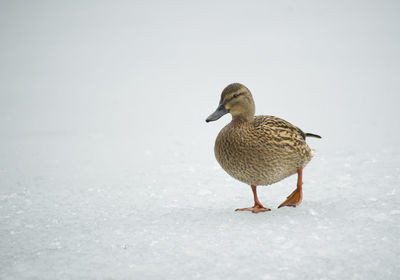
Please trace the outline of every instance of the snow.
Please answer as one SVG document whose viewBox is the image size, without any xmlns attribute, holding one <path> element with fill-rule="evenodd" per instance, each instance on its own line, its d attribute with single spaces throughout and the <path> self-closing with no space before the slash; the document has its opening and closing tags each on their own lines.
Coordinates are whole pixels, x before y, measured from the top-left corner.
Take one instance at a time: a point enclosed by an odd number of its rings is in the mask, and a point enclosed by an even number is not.
<svg viewBox="0 0 400 280">
<path fill-rule="evenodd" d="M 47 160 L 40 155 L 26 165 L 40 163 L 37 172 L 41 169 L 49 175 L 13 177 L 9 171 L 3 172 L 2 187 L 1 204 L 1 279 L 69 279 L 80 278 L 125 279 L 130 278 L 171 279 L 204 278 L 208 279 L 258 277 L 262 279 L 275 279 L 283 276 L 288 279 L 328 279 L 341 278 L 364 279 L 396 279 L 399 272 L 399 230 L 400 208 L 396 197 L 400 179 L 395 167 L 399 165 L 399 156 L 391 160 L 392 151 L 381 154 L 354 155 L 348 163 L 355 168 L 344 172 L 342 165 L 343 153 L 330 153 L 317 156 L 305 170 L 305 196 L 302 205 L 296 208 L 276 208 L 296 185 L 294 176 L 270 187 L 259 188 L 260 199 L 268 207 L 273 208 L 271 212 L 256 214 L 232 211 L 237 207 L 251 206 L 251 189 L 238 182 L 227 180 L 223 172 L 214 168 L 211 158 L 199 156 L 193 174 L 185 170 L 190 160 L 180 157 L 182 162 L 175 163 L 176 159 L 163 159 L 159 168 L 140 167 L 127 171 L 121 169 L 128 164 L 115 160 L 113 174 L 104 174 L 106 170 L 97 165 L 96 159 L 88 160 L 83 155 L 79 156 L 72 171 L 65 166 L 54 176 L 45 167 L 51 169 L 54 159 Z M 54 146 L 58 146 L 67 140 L 50 137 Z M 104 150 L 113 149 L 105 144 Z M 396 176 L 385 177 L 385 173 Z"/>
<path fill-rule="evenodd" d="M 174 2 L 116 3 L 82 1 L 78 4 L 44 1 L 21 3 L 0 3 L 0 61 L 0 279 L 363 279 L 398 279 L 400 275 L 400 206 L 398 199 L 400 180 L 399 84 L 399 5 L 388 1 L 311 1 L 251 2 L 244 4 L 233 2 L 205 2 L 194 4 Z M 213 154 L 213 144 L 218 132 L 230 119 L 227 115 L 217 122 L 206 124 L 204 119 L 216 108 L 221 90 L 230 82 L 242 82 L 253 92 L 258 114 L 278 115 L 309 132 L 323 135 L 323 139 L 308 139 L 309 144 L 317 152 L 304 171 L 304 200 L 298 208 L 276 208 L 295 189 L 295 175 L 269 187 L 258 187 L 260 201 L 273 211 L 262 213 L 234 212 L 235 208 L 252 206 L 251 188 L 231 178 L 218 166 Z"/>
</svg>

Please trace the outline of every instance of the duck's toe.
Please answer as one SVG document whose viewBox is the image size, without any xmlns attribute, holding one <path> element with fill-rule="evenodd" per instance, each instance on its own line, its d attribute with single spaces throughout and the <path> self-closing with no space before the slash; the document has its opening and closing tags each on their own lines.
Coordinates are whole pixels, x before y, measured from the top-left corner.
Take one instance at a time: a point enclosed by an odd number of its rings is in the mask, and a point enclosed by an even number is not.
<svg viewBox="0 0 400 280">
<path fill-rule="evenodd" d="M 269 208 L 267 208 L 261 205 L 255 205 L 253 207 L 243 208 L 239 208 L 234 210 L 237 211 L 252 211 L 254 213 L 264 212 L 271 211 L 271 209 Z"/>
</svg>

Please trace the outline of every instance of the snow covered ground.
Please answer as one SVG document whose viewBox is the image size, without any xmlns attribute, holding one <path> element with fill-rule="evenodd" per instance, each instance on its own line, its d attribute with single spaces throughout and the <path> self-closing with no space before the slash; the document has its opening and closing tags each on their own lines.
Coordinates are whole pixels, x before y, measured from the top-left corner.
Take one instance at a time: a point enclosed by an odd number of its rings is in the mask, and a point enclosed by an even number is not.
<svg viewBox="0 0 400 280">
<path fill-rule="evenodd" d="M 111 139 L 77 138 L 62 135 L 31 136 L 15 141 L 10 150 L 18 152 L 18 163 L 10 167 L 4 165 L 4 150 L 2 154 L 1 218 L 1 279 L 185 279 L 245 279 L 249 278 L 270 279 L 397 279 L 400 272 L 399 259 L 400 207 L 398 201 L 400 178 L 399 150 L 385 150 L 380 153 L 335 152 L 319 154 L 305 170 L 305 195 L 303 204 L 297 208 L 276 208 L 295 187 L 295 176 L 270 187 L 259 188 L 260 200 L 267 206 L 273 208 L 271 212 L 256 214 L 232 211 L 238 207 L 251 206 L 252 200 L 250 188 L 231 179 L 221 171 L 212 158 L 190 149 L 172 147 L 172 151 L 153 151 L 133 152 L 128 141 L 107 142 Z"/>
<path fill-rule="evenodd" d="M 337 1 L 221 2 L 177 2 L 115 3 L 82 1 L 78 4 L 48 1 L 22 2 L 0 3 L 0 279 L 383 279 L 399 279 L 400 275 L 400 174 L 399 89 L 400 57 L 399 4 L 391 1 Z M 243 82 L 253 92 L 258 114 L 279 115 L 308 132 L 321 134 L 323 139 L 308 139 L 309 144 L 318 153 L 304 170 L 304 201 L 298 208 L 276 208 L 295 187 L 295 176 L 268 187 L 259 187 L 259 199 L 272 212 L 255 214 L 233 211 L 252 204 L 252 195 L 249 187 L 230 178 L 217 164 L 212 153 L 216 134 L 229 120 L 228 116 L 207 125 L 204 120 L 216 108 L 221 90 L 230 82 Z"/>
</svg>

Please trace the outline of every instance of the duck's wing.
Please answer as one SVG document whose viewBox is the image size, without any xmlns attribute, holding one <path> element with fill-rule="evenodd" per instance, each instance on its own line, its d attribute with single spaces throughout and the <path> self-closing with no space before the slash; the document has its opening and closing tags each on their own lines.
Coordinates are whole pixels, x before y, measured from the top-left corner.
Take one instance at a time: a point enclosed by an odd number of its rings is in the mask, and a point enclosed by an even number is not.
<svg viewBox="0 0 400 280">
<path fill-rule="evenodd" d="M 256 116 L 254 122 L 256 128 L 264 130 L 269 130 L 271 129 L 276 130 L 296 135 L 300 136 L 304 141 L 307 135 L 299 128 L 284 120 L 277 117 L 271 116 Z"/>
</svg>

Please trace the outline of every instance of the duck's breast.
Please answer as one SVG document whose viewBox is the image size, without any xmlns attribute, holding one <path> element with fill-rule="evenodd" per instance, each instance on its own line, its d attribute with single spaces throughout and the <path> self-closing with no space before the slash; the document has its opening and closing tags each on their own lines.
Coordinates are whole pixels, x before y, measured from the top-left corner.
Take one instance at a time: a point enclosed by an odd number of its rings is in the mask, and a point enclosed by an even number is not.
<svg viewBox="0 0 400 280">
<path fill-rule="evenodd" d="M 223 169 L 229 174 L 235 178 L 245 183 L 255 185 L 269 185 L 281 180 L 295 173 L 300 166 L 305 166 L 311 158 L 311 153 L 310 149 L 305 142 L 301 134 L 283 128 L 266 125 L 265 123 L 256 122 L 237 125 L 231 123 L 222 129 L 217 138 L 214 149 L 216 158 Z"/>
</svg>

